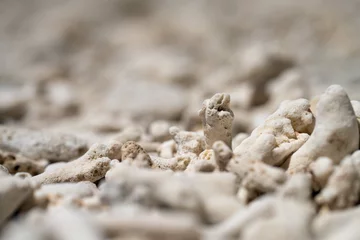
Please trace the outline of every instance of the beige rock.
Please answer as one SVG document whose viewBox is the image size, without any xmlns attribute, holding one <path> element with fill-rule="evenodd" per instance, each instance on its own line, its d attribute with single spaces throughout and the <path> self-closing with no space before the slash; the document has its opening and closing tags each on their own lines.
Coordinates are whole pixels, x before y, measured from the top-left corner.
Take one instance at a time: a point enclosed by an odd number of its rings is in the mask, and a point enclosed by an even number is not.
<svg viewBox="0 0 360 240">
<path fill-rule="evenodd" d="M 291 156 L 289 167 L 287 171 L 291 174 L 301 171 L 307 171 L 310 163 L 321 157 L 328 157 L 332 159 L 335 164 L 339 163 L 346 155 L 351 153 L 358 149 L 359 145 L 359 134 L 358 123 L 348 96 L 342 87 L 338 85 L 331 85 L 321 97 L 317 105 L 316 125 L 314 131 L 309 139 L 296 153 Z"/>
<path fill-rule="evenodd" d="M 299 100 L 285 101 L 280 105 L 279 109 L 266 119 L 265 123 L 256 128 L 247 139 L 243 140 L 241 144 L 234 150 L 234 153 L 242 158 L 249 158 L 260 160 L 274 166 L 280 166 L 296 151 L 306 142 L 313 128 L 314 122 L 314 118 L 309 109 L 310 106 L 308 101 L 304 99 L 297 99 Z"/>
<path fill-rule="evenodd" d="M 74 182 L 87 181 L 94 182 L 104 177 L 106 172 L 110 169 L 110 161 L 113 159 L 117 159 L 121 157 L 121 144 L 115 142 L 111 142 L 108 144 L 95 144 L 90 148 L 88 152 L 78 159 L 59 166 L 50 171 L 46 171 L 43 173 L 32 178 L 36 182 L 42 184 L 46 184 L 68 182 Z"/>
<path fill-rule="evenodd" d="M 44 184 L 60 183 L 67 182 L 74 182 L 87 181 L 94 182 L 104 177 L 106 173 L 110 167 L 109 166 L 111 159 L 105 157 L 101 157 L 103 158 L 91 159 L 81 158 L 70 162 L 54 171 L 46 172 L 33 177 L 32 179 L 37 183 Z"/>
<path fill-rule="evenodd" d="M 8 127 L 4 126 L 0 128 L 0 149 L 17 153 L 19 153 L 27 157 L 35 160 L 42 159 L 46 159 L 52 161 L 70 161 L 80 156 L 86 152 L 87 148 L 86 142 L 72 135 L 57 133 L 52 133 L 27 129 Z"/>
</svg>

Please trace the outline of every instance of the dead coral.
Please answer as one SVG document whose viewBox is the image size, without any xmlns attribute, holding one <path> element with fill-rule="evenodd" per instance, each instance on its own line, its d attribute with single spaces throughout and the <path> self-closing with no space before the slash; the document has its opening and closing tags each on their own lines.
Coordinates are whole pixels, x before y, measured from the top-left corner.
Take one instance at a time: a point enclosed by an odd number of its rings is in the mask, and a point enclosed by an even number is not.
<svg viewBox="0 0 360 240">
<path fill-rule="evenodd" d="M 110 167 L 110 163 L 111 159 L 115 159 L 120 156 L 120 150 L 121 144 L 116 142 L 112 142 L 106 145 L 102 144 L 96 144 L 91 147 L 88 152 L 78 159 L 59 166 L 52 171 L 46 171 L 43 173 L 32 178 L 36 182 L 42 184 L 46 184 L 68 182 L 74 182 L 87 181 L 94 182 L 104 177 L 106 173 Z"/>
<path fill-rule="evenodd" d="M 351 153 L 358 149 L 359 145 L 359 135 L 358 122 L 348 96 L 342 87 L 338 85 L 331 85 L 321 97 L 317 105 L 316 123 L 314 131 L 307 142 L 294 154 L 291 156 L 288 171 L 290 174 L 302 171 L 307 171 L 310 163 L 321 157 L 328 157 L 333 160 L 335 164 L 339 163 L 346 155 Z"/>
<path fill-rule="evenodd" d="M 206 148 L 211 148 L 214 142 L 218 141 L 222 141 L 226 143 L 230 148 L 232 143 L 232 122 L 234 118 L 234 115 L 230 108 L 230 95 L 222 93 L 216 93 L 211 99 L 205 100 L 203 104 L 203 108 L 199 111 L 199 115 L 202 119 L 203 127 L 205 138 Z"/>
</svg>

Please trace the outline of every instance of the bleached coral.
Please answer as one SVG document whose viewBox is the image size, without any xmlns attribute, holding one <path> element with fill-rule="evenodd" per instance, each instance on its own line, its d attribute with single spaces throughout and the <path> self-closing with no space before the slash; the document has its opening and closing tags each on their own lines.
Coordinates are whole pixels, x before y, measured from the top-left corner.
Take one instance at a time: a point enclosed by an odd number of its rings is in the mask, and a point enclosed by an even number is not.
<svg viewBox="0 0 360 240">
<path fill-rule="evenodd" d="M 199 116 L 201 117 L 202 121 L 205 138 L 206 148 L 211 148 L 215 141 L 222 141 L 226 143 L 230 148 L 232 143 L 232 123 L 234 116 L 233 112 L 230 108 L 230 95 L 222 93 L 216 93 L 213 97 L 209 99 L 204 101 L 203 107 L 199 112 Z"/>
<path fill-rule="evenodd" d="M 337 165 L 347 154 L 350 154 L 359 148 L 359 135 L 358 122 L 348 96 L 342 87 L 338 85 L 331 85 L 321 97 L 317 105 L 316 123 L 314 131 L 307 142 L 294 154 L 291 156 L 288 171 L 290 174 L 302 171 L 307 171 L 310 163 L 321 157 L 328 157 L 333 160 Z"/>
<path fill-rule="evenodd" d="M 308 101 L 304 99 L 298 99 L 300 100 L 285 101 L 280 105 L 279 109 L 266 119 L 265 123 L 256 128 L 247 139 L 243 140 L 241 144 L 234 150 L 234 154 L 244 158 L 257 159 L 274 166 L 279 166 L 285 163 L 285 161 L 305 143 L 312 131 L 314 123 L 314 118 L 310 110 L 310 106 Z"/>
</svg>

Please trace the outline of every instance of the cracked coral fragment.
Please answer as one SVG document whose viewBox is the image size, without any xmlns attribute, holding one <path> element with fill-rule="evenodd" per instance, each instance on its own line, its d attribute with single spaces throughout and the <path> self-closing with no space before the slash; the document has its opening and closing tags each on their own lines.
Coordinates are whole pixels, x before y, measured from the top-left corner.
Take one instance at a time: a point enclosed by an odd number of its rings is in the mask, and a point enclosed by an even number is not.
<svg viewBox="0 0 360 240">
<path fill-rule="evenodd" d="M 352 156 L 345 157 L 341 162 L 340 165 L 336 166 L 328 180 L 326 185 L 315 199 L 316 203 L 322 206 L 327 207 L 331 209 L 342 209 L 354 206 L 359 201 L 360 197 L 360 151 L 356 151 Z"/>
<path fill-rule="evenodd" d="M 104 177 L 106 173 L 110 168 L 110 163 L 111 159 L 116 159 L 121 157 L 120 150 L 121 144 L 117 142 L 111 142 L 108 144 L 95 144 L 90 148 L 88 152 L 78 159 L 72 161 L 65 164 L 62 164 L 50 171 L 47 171 L 32 178 L 36 182 L 42 184 L 46 184 L 68 182 L 74 182 L 87 181 L 94 182 Z"/>
<path fill-rule="evenodd" d="M 230 108 L 230 95 L 223 93 L 217 93 L 211 98 L 204 101 L 202 109 L 199 112 L 199 116 L 201 117 L 202 121 L 205 138 L 206 148 L 211 148 L 214 143 L 219 140 L 225 142 L 231 149 L 232 141 L 232 123 L 234 118 L 234 114 Z"/>
<path fill-rule="evenodd" d="M 204 149 L 205 143 L 203 135 L 197 132 L 182 131 L 177 127 L 171 127 L 169 130 L 170 134 L 172 135 L 173 139 L 176 143 L 176 148 L 177 152 L 176 155 L 181 155 L 179 156 L 186 154 L 194 155 L 198 156 Z"/>
<path fill-rule="evenodd" d="M 165 170 L 179 171 L 183 171 L 186 169 L 189 164 L 191 160 L 191 158 L 187 156 L 181 157 L 182 156 L 178 156 L 171 158 L 164 158 L 155 156 L 151 156 L 152 166 L 152 168 L 155 168 Z"/>
<path fill-rule="evenodd" d="M 244 140 L 234 151 L 234 153 L 242 158 L 246 158 L 257 159 L 274 166 L 280 166 L 296 151 L 306 142 L 313 129 L 314 122 L 314 118 L 310 110 L 310 105 L 308 101 L 304 99 L 297 99 L 299 100 L 283 101 L 278 110 L 266 119 L 264 123 L 255 129 L 248 138 Z"/>
<path fill-rule="evenodd" d="M 339 163 L 344 157 L 358 149 L 359 145 L 359 132 L 357 119 L 348 96 L 342 87 L 338 85 L 331 85 L 320 98 L 316 108 L 316 123 L 314 131 L 306 143 L 295 153 L 291 157 L 289 162 L 288 173 L 292 174 L 298 172 L 307 171 L 310 163 L 323 156 L 331 158 L 335 164 Z"/>
<path fill-rule="evenodd" d="M 139 167 L 150 167 L 152 166 L 152 162 L 150 157 L 148 154 L 140 145 L 133 141 L 127 141 L 121 148 L 121 160 L 130 162 L 133 165 L 135 165 Z"/>
</svg>

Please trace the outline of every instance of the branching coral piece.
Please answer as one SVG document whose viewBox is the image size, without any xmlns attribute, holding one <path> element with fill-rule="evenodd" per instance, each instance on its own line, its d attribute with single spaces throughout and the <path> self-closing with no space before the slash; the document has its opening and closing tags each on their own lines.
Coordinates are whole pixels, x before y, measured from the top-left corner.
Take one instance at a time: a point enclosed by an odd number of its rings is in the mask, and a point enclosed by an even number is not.
<svg viewBox="0 0 360 240">
<path fill-rule="evenodd" d="M 32 178 L 36 182 L 42 184 L 46 184 L 66 182 L 74 182 L 87 181 L 94 182 L 104 177 L 106 172 L 110 169 L 110 163 L 111 159 L 117 159 L 120 155 L 120 150 L 121 144 L 116 142 L 112 142 L 106 145 L 104 144 L 95 144 L 91 147 L 87 153 L 78 159 L 67 163 L 60 166 L 51 171 L 46 171 L 43 173 Z"/>
<path fill-rule="evenodd" d="M 266 119 L 265 123 L 254 130 L 248 138 L 244 140 L 234 151 L 235 154 L 243 158 L 257 159 L 274 166 L 280 166 L 286 161 L 288 157 L 296 151 L 305 143 L 313 129 L 314 122 L 314 118 L 310 110 L 310 106 L 308 101 L 304 99 L 297 99 L 299 100 L 285 101 L 280 105 L 279 109 Z"/>
<path fill-rule="evenodd" d="M 359 135 L 358 122 L 348 96 L 342 87 L 338 85 L 331 85 L 321 97 L 317 105 L 316 124 L 314 131 L 309 139 L 296 153 L 291 156 L 288 172 L 291 174 L 301 171 L 306 171 L 310 163 L 323 156 L 331 158 L 335 164 L 339 163 L 347 154 L 350 154 L 359 148 Z"/>
</svg>

